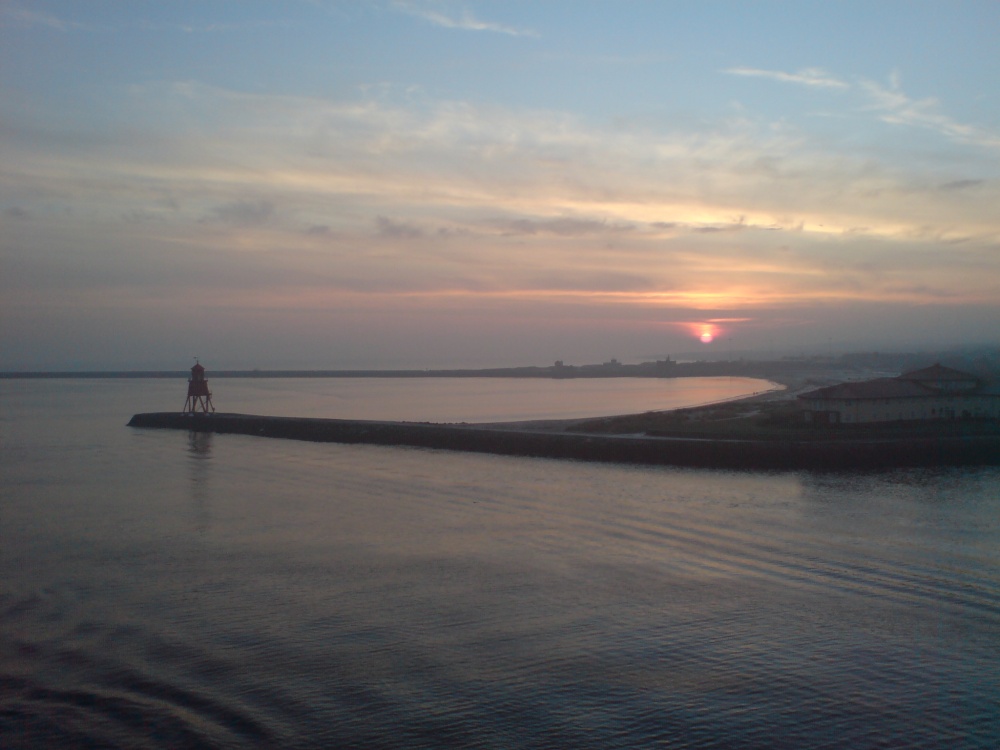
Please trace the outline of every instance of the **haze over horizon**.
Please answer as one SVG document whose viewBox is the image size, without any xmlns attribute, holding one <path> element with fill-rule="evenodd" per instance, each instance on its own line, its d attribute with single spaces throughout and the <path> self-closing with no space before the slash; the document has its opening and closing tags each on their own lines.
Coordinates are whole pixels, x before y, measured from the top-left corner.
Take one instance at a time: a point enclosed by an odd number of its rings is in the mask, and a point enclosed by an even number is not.
<svg viewBox="0 0 1000 750">
<path fill-rule="evenodd" d="M 637 360 L 658 352 L 893 350 L 1000 342 L 1000 61 L 1000 4 L 993 2 L 475 2 L 376 0 L 369 2 L 71 2 L 8 0 L 0 12 L 0 370 L 182 369 L 195 353 L 212 369 L 468 367 Z"/>
</svg>

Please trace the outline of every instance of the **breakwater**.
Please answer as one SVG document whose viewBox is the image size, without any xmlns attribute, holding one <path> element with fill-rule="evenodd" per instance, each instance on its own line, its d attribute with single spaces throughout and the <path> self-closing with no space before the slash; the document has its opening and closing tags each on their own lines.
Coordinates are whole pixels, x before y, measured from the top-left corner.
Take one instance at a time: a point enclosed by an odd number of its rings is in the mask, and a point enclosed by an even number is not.
<svg viewBox="0 0 1000 750">
<path fill-rule="evenodd" d="M 804 441 L 776 439 L 753 440 L 678 438 L 638 435 L 610 435 L 469 425 L 262 416 L 238 414 L 189 415 L 176 413 L 149 413 L 133 415 L 129 427 L 177 429 L 334 443 L 391 445 L 531 457 L 749 470 L 798 469 L 875 469 L 905 466 L 967 465 L 1000 464 L 1000 435 L 901 439 L 848 438 Z"/>
</svg>

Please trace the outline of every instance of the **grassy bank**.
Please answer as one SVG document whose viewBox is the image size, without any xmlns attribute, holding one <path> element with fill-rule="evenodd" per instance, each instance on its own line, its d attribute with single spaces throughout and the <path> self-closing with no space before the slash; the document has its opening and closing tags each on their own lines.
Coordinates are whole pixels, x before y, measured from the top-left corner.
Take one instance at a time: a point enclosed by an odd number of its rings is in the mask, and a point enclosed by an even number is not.
<svg viewBox="0 0 1000 750">
<path fill-rule="evenodd" d="M 566 431 L 614 435 L 637 434 L 661 437 L 808 441 L 901 439 L 1000 435 L 1000 423 L 995 421 L 951 420 L 922 421 L 851 425 L 806 425 L 793 398 L 786 397 L 769 400 L 754 398 L 701 407 L 662 412 L 651 412 L 577 421 L 565 427 Z"/>
</svg>

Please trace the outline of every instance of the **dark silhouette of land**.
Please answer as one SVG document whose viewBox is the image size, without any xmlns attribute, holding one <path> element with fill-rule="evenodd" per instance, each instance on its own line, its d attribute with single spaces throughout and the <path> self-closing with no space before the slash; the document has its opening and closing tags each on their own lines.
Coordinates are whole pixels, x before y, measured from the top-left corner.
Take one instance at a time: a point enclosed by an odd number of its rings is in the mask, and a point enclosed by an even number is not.
<svg viewBox="0 0 1000 750">
<path fill-rule="evenodd" d="M 844 367 L 831 367 L 829 362 L 801 361 L 774 368 L 772 363 L 673 363 L 670 376 L 735 374 L 780 380 L 786 388 L 699 407 L 597 418 L 476 424 L 449 424 L 277 417 L 235 414 L 200 414 L 158 413 L 134 415 L 129 426 L 240 434 L 324 442 L 363 443 L 591 461 L 656 464 L 735 469 L 788 469 L 849 470 L 915 466 L 1000 464 L 1000 422 L 993 420 L 964 420 L 838 425 L 805 424 L 795 396 L 844 374 Z M 624 364 L 598 365 L 617 374 L 630 368 Z"/>
<path fill-rule="evenodd" d="M 576 378 L 645 377 L 651 378 L 725 376 L 760 378 L 788 384 L 822 385 L 867 376 L 874 372 L 896 373 L 928 366 L 937 362 L 992 380 L 1000 373 L 1000 347 L 976 347 L 972 348 L 910 353 L 855 353 L 836 356 L 794 356 L 764 359 L 749 358 L 687 361 L 679 361 L 669 358 L 627 365 L 614 359 L 600 364 L 571 365 L 560 362 L 547 366 L 526 366 L 468 369 L 378 369 L 210 370 L 212 378 L 468 378 L 480 377 L 569 379 Z M 0 372 L 0 379 L 66 378 L 188 378 L 189 370 L 153 370 L 149 371 L 64 371 Z"/>
<path fill-rule="evenodd" d="M 982 348 L 911 354 L 860 353 L 833 357 L 787 357 L 779 359 L 678 362 L 669 358 L 637 364 L 623 364 L 615 360 L 599 364 L 472 369 L 401 370 L 212 370 L 212 378 L 424 378 L 428 377 L 567 378 L 643 377 L 660 378 L 720 376 L 759 378 L 783 384 L 784 389 L 703 407 L 598 418 L 470 425 L 297 418 L 232 414 L 137 413 L 129 426 L 240 434 L 329 442 L 382 444 L 568 459 L 746 469 L 848 469 L 905 466 L 1000 464 L 1000 422 L 970 421 L 822 426 L 803 424 L 794 396 L 819 386 L 922 367 L 940 362 L 995 381 L 1000 370 L 1000 349 Z M 187 378 L 188 371 L 147 371 L 139 372 L 60 372 L 0 373 L 1 378 Z"/>
<path fill-rule="evenodd" d="M 736 469 L 879 469 L 901 466 L 1000 464 L 1000 427 L 995 423 L 977 425 L 978 429 L 898 434 L 806 428 L 800 425 L 782 431 L 779 424 L 769 431 L 758 431 L 751 422 L 739 437 L 704 420 L 696 430 L 662 429 L 668 418 L 658 414 L 562 422 L 480 425 L 275 417 L 235 414 L 207 414 L 152 413 L 134 415 L 128 426 L 249 435 L 334 443 L 391 445 L 548 458 Z M 618 431 L 641 426 L 654 427 L 642 433 Z"/>
</svg>

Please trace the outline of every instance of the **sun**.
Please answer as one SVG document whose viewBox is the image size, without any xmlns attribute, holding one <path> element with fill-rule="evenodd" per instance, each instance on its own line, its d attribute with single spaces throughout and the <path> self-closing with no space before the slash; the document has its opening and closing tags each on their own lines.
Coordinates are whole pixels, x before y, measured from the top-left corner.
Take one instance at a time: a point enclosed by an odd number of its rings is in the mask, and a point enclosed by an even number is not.
<svg viewBox="0 0 1000 750">
<path fill-rule="evenodd" d="M 693 337 L 704 344 L 710 344 L 720 336 L 723 332 L 717 325 L 710 321 L 691 321 L 682 324 Z"/>
</svg>

